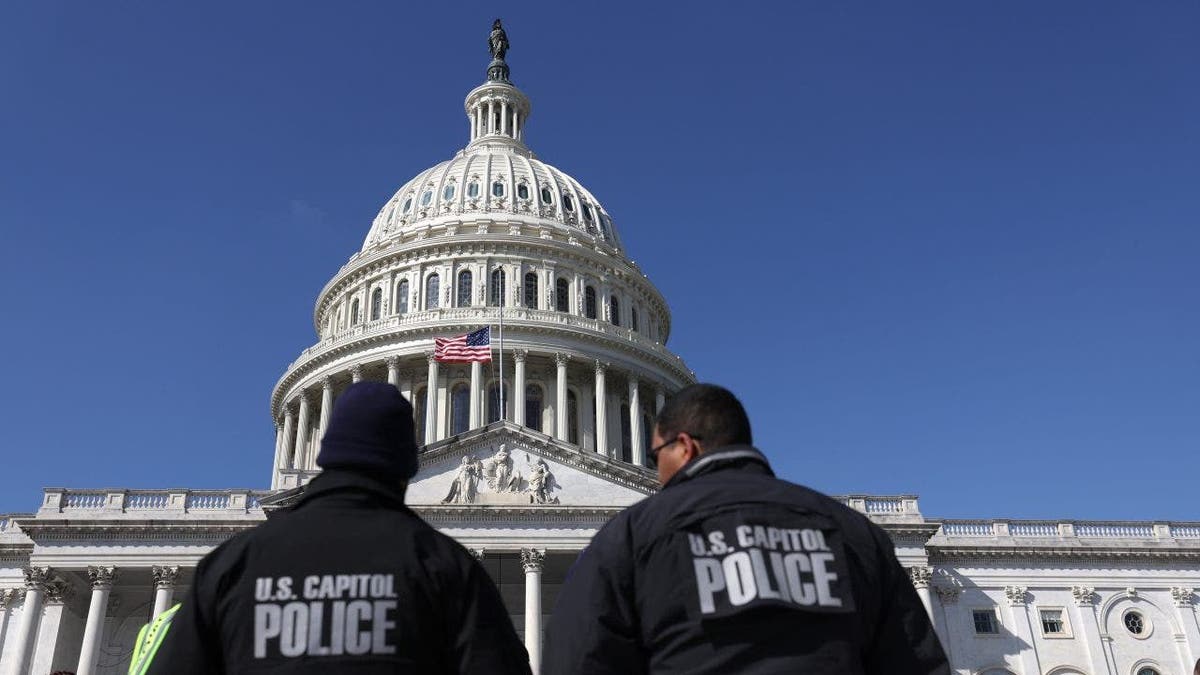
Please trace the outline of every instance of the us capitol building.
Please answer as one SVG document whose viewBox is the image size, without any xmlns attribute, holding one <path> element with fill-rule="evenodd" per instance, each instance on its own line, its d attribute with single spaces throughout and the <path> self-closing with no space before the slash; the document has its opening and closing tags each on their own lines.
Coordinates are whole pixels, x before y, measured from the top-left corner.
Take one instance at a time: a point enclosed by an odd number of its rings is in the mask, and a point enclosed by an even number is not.
<svg viewBox="0 0 1200 675">
<path fill-rule="evenodd" d="M 382 206 L 358 251 L 320 291 L 313 315 L 317 341 L 289 365 L 271 393 L 270 412 L 277 429 L 269 489 L 161 490 L 46 488 L 37 512 L 0 515 L 0 674 L 125 673 L 138 628 L 185 593 L 196 561 L 228 537 L 253 526 L 296 499 L 317 471 L 314 462 L 333 402 L 348 384 L 365 379 L 391 381 L 412 401 L 424 445 L 407 500 L 421 516 L 474 552 L 496 581 L 537 670 L 544 623 L 568 568 L 603 522 L 658 488 L 645 457 L 653 418 L 668 396 L 696 377 L 667 346 L 672 322 L 667 302 L 627 254 L 612 216 L 596 197 L 570 175 L 538 159 L 525 143 L 531 102 L 509 79 L 506 36 L 497 21 L 489 41 L 493 57 L 484 83 L 466 94 L 469 143 L 451 158 L 415 175 Z M 926 518 L 915 496 L 848 495 L 841 500 L 887 529 L 958 673 L 988 675 L 1184 675 L 1200 655 L 1195 588 L 1200 588 L 1200 523 L 980 520 Z M 493 325 L 493 347 L 503 317 L 503 364 L 446 365 L 433 359 L 433 340 Z"/>
</svg>

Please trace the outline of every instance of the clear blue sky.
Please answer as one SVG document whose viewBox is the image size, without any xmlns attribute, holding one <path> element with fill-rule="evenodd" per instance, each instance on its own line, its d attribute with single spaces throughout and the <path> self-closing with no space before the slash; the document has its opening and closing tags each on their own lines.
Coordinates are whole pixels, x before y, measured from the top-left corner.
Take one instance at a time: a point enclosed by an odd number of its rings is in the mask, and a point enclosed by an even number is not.
<svg viewBox="0 0 1200 675">
<path fill-rule="evenodd" d="M 513 78 L 534 101 L 527 139 L 540 157 L 581 179 L 612 213 L 629 251 L 669 300 L 675 317 L 670 345 L 700 376 L 733 388 L 748 405 L 759 442 L 784 476 L 828 492 L 919 493 L 927 516 L 1200 519 L 1196 500 L 1200 444 L 1200 2 L 960 2 L 914 3 L 577 3 L 7 2 L 0 6 L 0 289 L 4 386 L 0 399 L 0 512 L 34 510 L 42 487 L 259 487 L 267 485 L 274 447 L 268 393 L 289 362 L 315 340 L 311 317 L 317 291 L 358 248 L 378 208 L 401 183 L 462 147 L 469 131 L 461 100 L 485 76 L 487 31 L 495 14 L 506 20 Z"/>
</svg>

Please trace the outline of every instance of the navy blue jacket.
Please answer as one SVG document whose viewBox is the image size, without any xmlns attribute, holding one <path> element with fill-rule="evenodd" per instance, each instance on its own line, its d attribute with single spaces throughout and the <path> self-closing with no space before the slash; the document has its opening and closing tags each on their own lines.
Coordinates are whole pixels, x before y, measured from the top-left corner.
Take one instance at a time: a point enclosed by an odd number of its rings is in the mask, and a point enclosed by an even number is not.
<svg viewBox="0 0 1200 675">
<path fill-rule="evenodd" d="M 885 532 L 863 515 L 816 491 L 775 478 L 765 457 L 751 446 L 729 446 L 704 453 L 684 466 L 658 493 L 623 511 L 602 528 L 576 562 L 560 592 L 547 630 L 542 675 L 617 673 L 811 673 L 917 675 L 950 673 L 946 658 L 920 600 L 894 553 L 894 546 Z"/>
<path fill-rule="evenodd" d="M 190 590 L 152 662 L 150 673 L 176 674 L 203 673 L 512 673 L 529 674 L 528 654 L 518 638 L 497 589 L 482 566 L 458 543 L 432 528 L 404 505 L 401 490 L 351 471 L 329 470 L 312 480 L 297 505 L 257 527 L 230 539 L 200 561 Z"/>
</svg>

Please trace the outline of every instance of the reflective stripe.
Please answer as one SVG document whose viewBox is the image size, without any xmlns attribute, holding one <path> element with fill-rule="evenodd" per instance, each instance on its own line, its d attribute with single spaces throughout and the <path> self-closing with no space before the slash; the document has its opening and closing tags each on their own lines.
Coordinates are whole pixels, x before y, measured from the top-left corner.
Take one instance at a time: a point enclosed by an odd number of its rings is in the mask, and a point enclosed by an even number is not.
<svg viewBox="0 0 1200 675">
<path fill-rule="evenodd" d="M 141 629 L 135 647 L 129 670 L 127 675 L 144 675 L 150 666 L 170 627 L 172 619 L 181 607 L 180 603 L 163 612 L 151 622 Z"/>
</svg>

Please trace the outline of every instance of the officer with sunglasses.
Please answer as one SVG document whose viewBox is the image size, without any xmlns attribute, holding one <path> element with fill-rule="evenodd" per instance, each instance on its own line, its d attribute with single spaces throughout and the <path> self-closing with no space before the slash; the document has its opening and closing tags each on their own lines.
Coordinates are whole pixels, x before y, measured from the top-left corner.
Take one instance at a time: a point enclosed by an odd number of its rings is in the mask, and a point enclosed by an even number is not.
<svg viewBox="0 0 1200 675">
<path fill-rule="evenodd" d="M 829 673 L 950 674 L 946 658 L 918 596 L 897 559 L 889 536 L 863 515 L 814 490 L 776 478 L 765 456 L 753 447 L 749 419 L 734 394 L 716 385 L 698 384 L 682 389 L 658 414 L 650 455 L 664 489 L 613 517 L 580 556 L 560 591 L 548 629 L 542 673 Z"/>
</svg>

